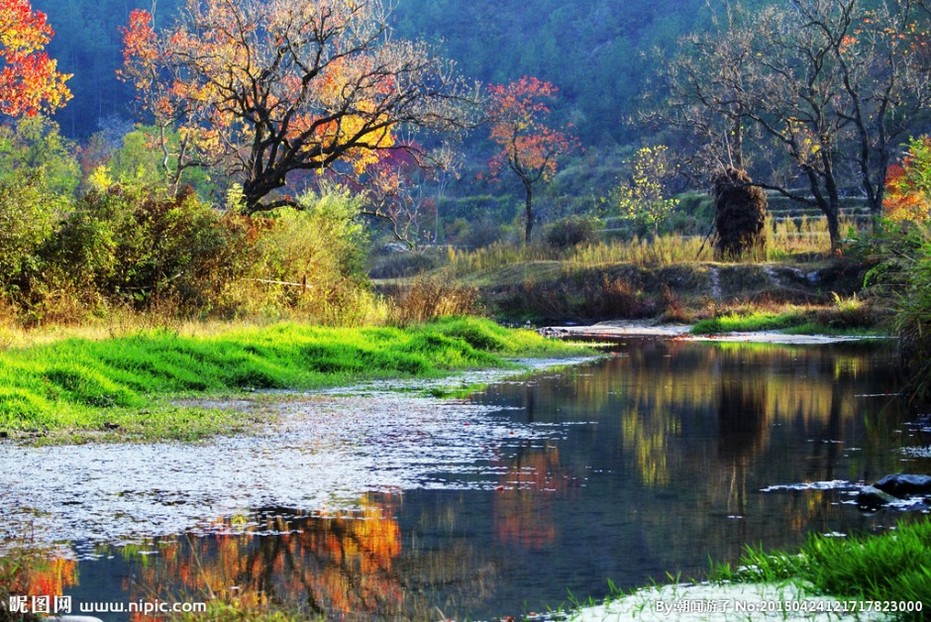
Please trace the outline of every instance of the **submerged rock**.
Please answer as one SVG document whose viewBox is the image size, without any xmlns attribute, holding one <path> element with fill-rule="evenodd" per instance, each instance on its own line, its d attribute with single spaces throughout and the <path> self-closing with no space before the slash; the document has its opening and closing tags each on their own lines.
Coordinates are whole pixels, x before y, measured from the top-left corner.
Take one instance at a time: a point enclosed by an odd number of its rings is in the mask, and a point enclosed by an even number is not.
<svg viewBox="0 0 931 622">
<path fill-rule="evenodd" d="M 858 494 L 856 500 L 859 509 L 866 511 L 874 511 L 884 507 L 890 506 L 903 511 L 931 511 L 931 476 L 910 474 L 888 475 L 873 485 L 863 487 Z"/>
<path fill-rule="evenodd" d="M 888 475 L 875 484 L 875 487 L 882 491 L 899 498 L 920 495 L 931 495 L 931 476 L 927 475 L 903 474 L 897 474 L 895 475 Z"/>
<path fill-rule="evenodd" d="M 858 508 L 865 511 L 874 511 L 892 503 L 900 502 L 900 499 L 884 491 L 873 486 L 868 485 L 861 489 L 858 494 L 856 499 Z"/>
</svg>

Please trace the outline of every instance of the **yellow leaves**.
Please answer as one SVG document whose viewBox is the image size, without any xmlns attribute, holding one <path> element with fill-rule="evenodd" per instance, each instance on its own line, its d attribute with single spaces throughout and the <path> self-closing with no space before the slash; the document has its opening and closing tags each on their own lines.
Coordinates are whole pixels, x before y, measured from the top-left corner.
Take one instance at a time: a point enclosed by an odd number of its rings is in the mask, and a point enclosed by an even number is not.
<svg viewBox="0 0 931 622">
<path fill-rule="evenodd" d="M 465 107 L 441 92 L 460 90 L 447 65 L 431 58 L 425 46 L 382 37 L 386 27 L 377 1 L 341 0 L 278 0 L 238 2 L 223 0 L 189 0 L 187 10 L 170 30 L 151 34 L 147 14 L 141 12 L 124 34 L 127 62 L 123 74 L 139 88 L 138 98 L 162 127 L 179 127 L 183 146 L 165 145 L 177 167 L 219 165 L 240 178 L 248 192 L 272 192 L 286 184 L 288 172 L 322 169 L 342 160 L 361 173 L 380 160 L 379 152 L 395 146 L 397 123 L 434 128 L 454 126 L 466 115 Z M 247 205 L 254 208 L 263 196 L 248 196 Z M 257 184 L 252 176 L 265 177 Z"/>
<path fill-rule="evenodd" d="M 656 231 L 659 225 L 672 211 L 678 204 L 678 199 L 667 197 L 666 184 L 675 173 L 676 167 L 670 163 L 668 149 L 666 145 L 644 146 L 638 150 L 631 164 L 631 175 L 628 181 L 619 187 L 617 193 L 617 202 L 621 213 L 652 227 Z"/>
<path fill-rule="evenodd" d="M 113 185 L 114 181 L 110 174 L 111 172 L 109 167 L 105 164 L 101 164 L 94 169 L 88 177 L 88 183 L 91 189 L 101 192 L 106 190 Z"/>
</svg>

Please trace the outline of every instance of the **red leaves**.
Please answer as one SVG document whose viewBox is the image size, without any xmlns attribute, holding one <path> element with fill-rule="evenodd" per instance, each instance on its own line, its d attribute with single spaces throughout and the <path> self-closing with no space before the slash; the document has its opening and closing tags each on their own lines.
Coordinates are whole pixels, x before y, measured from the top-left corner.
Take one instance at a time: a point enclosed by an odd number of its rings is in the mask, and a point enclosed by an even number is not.
<svg viewBox="0 0 931 622">
<path fill-rule="evenodd" d="M 0 61 L 2 65 L 0 72 L 0 112 L 9 116 L 34 115 L 41 110 L 51 111 L 63 105 L 72 96 L 65 84 L 70 75 L 58 73 L 55 62 L 42 50 L 54 34 L 43 12 L 33 12 L 28 0 L 0 0 Z"/>
<path fill-rule="evenodd" d="M 886 193 L 883 204 L 887 218 L 894 221 L 927 221 L 931 208 L 931 137 L 911 138 L 908 153 L 901 164 L 893 163 L 886 170 Z"/>
<path fill-rule="evenodd" d="M 503 149 L 490 161 L 491 170 L 496 174 L 507 164 L 522 178 L 526 177 L 535 181 L 541 177 L 548 178 L 555 174 L 559 156 L 571 150 L 575 145 L 574 139 L 565 133 L 552 129 L 543 123 L 543 118 L 550 114 L 550 109 L 544 100 L 553 98 L 559 89 L 552 84 L 531 76 L 505 85 L 490 85 L 489 90 L 491 100 L 488 110 L 492 123 L 490 138 Z"/>
<path fill-rule="evenodd" d="M 152 25 L 153 17 L 147 10 L 135 9 L 130 12 L 128 27 L 119 29 L 123 35 L 124 50 L 123 48 L 124 63 L 129 63 L 134 58 L 150 63 L 154 61 L 157 56 L 157 50 L 155 46 L 156 37 Z"/>
</svg>

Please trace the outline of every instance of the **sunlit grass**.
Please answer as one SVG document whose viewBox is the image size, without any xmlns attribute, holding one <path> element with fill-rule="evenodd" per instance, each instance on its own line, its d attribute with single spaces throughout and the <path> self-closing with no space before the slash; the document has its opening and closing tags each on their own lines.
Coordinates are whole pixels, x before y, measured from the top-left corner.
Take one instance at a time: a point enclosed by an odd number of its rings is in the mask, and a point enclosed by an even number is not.
<svg viewBox="0 0 931 622">
<path fill-rule="evenodd" d="M 791 312 L 775 314 L 763 312 L 755 312 L 744 315 L 732 314 L 701 320 L 693 326 L 692 333 L 698 335 L 713 334 L 731 332 L 753 332 L 779 330 L 802 325 L 806 322 L 805 315 L 797 310 Z"/>
<path fill-rule="evenodd" d="M 546 340 L 532 331 L 506 329 L 484 319 L 450 318 L 407 328 L 328 328 L 289 323 L 232 329 L 207 336 L 185 335 L 165 330 L 154 330 L 111 339 L 68 339 L 21 349 L 10 349 L 0 355 L 0 430 L 10 433 L 37 432 L 60 429 L 150 429 L 157 436 L 188 438 L 191 429 L 206 425 L 202 433 L 211 433 L 229 422 L 215 411 L 186 409 L 167 405 L 162 398 L 173 396 L 228 395 L 247 390 L 274 389 L 309 389 L 384 377 L 430 377 L 461 369 L 507 365 L 505 357 L 579 352 L 572 345 Z"/>
<path fill-rule="evenodd" d="M 684 236 L 676 234 L 668 234 L 652 238 L 642 238 L 635 236 L 631 239 L 604 241 L 563 250 L 548 247 L 541 243 L 528 245 L 507 243 L 498 243 L 477 250 L 462 250 L 450 249 L 447 254 L 447 271 L 452 277 L 499 269 L 513 264 L 547 261 L 558 261 L 566 263 L 566 269 L 624 263 L 640 267 L 658 267 L 687 263 L 715 261 L 713 242 L 700 236 Z M 754 263 L 790 260 L 796 257 L 829 256 L 831 246 L 826 221 L 822 218 L 808 218 L 803 216 L 797 219 L 768 220 L 766 230 L 766 248 L 765 252 L 751 251 L 733 261 Z M 841 219 L 841 231 L 856 231 L 855 222 Z"/>
<path fill-rule="evenodd" d="M 872 306 L 854 296 L 844 298 L 835 294 L 833 305 L 796 305 L 784 304 L 773 307 L 747 305 L 731 308 L 728 312 L 696 322 L 691 332 L 697 335 L 703 335 L 733 332 L 779 331 L 787 334 L 804 335 L 833 335 L 864 336 L 882 334 L 880 320 Z"/>
<path fill-rule="evenodd" d="M 736 582 L 775 582 L 788 580 L 810 584 L 814 592 L 861 601 L 901 602 L 922 603 L 924 611 L 931 611 L 931 559 L 927 554 L 931 547 L 931 520 L 911 524 L 901 523 L 895 530 L 879 535 L 856 537 L 827 537 L 819 535 L 812 535 L 798 553 L 768 552 L 758 548 L 749 548 L 735 566 L 724 564 L 714 568 L 715 579 Z M 905 619 L 925 619 L 921 612 L 910 614 L 901 612 L 895 617 Z"/>
</svg>

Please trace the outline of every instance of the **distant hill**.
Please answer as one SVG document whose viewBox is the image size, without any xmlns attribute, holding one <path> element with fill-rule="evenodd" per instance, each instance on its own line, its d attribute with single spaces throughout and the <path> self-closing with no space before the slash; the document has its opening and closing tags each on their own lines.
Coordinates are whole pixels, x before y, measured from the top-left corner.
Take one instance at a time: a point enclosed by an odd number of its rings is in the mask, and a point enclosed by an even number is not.
<svg viewBox="0 0 931 622">
<path fill-rule="evenodd" d="M 704 0 L 580 0 L 574 3 L 558 0 L 398 0 L 392 17 L 400 36 L 436 41 L 444 55 L 457 61 L 463 74 L 482 83 L 505 83 L 525 75 L 533 75 L 558 85 L 564 99 L 558 110 L 566 120 L 574 123 L 576 132 L 585 144 L 594 145 L 630 140 L 637 131 L 624 123 L 635 111 L 636 98 L 662 62 L 653 51 L 671 48 L 679 37 L 701 26 L 702 20 L 707 19 Z"/>
</svg>

